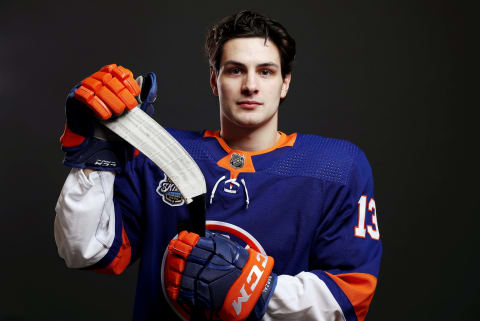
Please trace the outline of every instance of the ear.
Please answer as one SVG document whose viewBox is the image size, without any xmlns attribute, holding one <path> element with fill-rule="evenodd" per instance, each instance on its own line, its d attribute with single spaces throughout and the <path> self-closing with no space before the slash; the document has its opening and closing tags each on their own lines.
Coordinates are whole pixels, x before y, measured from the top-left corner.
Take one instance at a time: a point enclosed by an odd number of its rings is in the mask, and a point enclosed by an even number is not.
<svg viewBox="0 0 480 321">
<path fill-rule="evenodd" d="M 288 92 L 291 79 L 291 73 L 287 74 L 286 74 L 282 84 L 281 93 L 280 97 L 281 99 L 285 98 Z"/>
<path fill-rule="evenodd" d="M 210 85 L 212 89 L 213 94 L 216 96 L 218 96 L 217 78 L 217 76 L 215 70 L 212 68 L 214 67 L 210 67 Z"/>
</svg>

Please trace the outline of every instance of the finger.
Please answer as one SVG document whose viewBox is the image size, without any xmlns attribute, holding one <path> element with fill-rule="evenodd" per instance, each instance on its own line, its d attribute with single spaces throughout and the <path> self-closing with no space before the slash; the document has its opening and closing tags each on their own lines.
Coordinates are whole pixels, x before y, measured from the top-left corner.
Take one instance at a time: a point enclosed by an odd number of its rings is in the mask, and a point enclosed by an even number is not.
<svg viewBox="0 0 480 321">
<path fill-rule="evenodd" d="M 133 77 L 133 76 L 132 72 L 128 69 L 121 66 L 117 66 L 119 67 L 115 67 L 111 68 L 111 72 L 114 76 L 120 80 L 120 81 L 130 92 L 135 97 L 139 95 L 141 90 L 139 86 Z"/>
<path fill-rule="evenodd" d="M 93 91 L 89 89 L 82 85 L 74 92 L 75 98 L 88 105 L 92 109 L 96 116 L 103 120 L 105 120 L 111 117 L 112 113 L 105 103 L 98 97 L 97 97 Z"/>
<path fill-rule="evenodd" d="M 169 245 L 168 249 L 169 253 L 178 255 L 186 259 L 187 259 L 191 252 L 193 247 L 179 240 L 172 240 Z"/>
<path fill-rule="evenodd" d="M 91 77 L 100 81 L 104 84 L 108 83 L 113 77 L 111 73 L 99 71 L 99 72 L 94 73 Z"/>
<path fill-rule="evenodd" d="M 187 244 L 193 247 L 194 246 L 196 245 L 200 238 L 200 237 L 198 234 L 190 232 L 188 232 L 184 231 L 187 233 L 180 233 L 178 239 Z"/>
<path fill-rule="evenodd" d="M 166 259 L 165 266 L 165 282 L 167 294 L 171 299 L 176 300 L 179 295 L 179 287 L 181 283 L 182 276 L 181 272 L 177 271 L 177 267 L 181 267 L 181 263 L 177 261 L 184 261 L 182 258 L 169 254 Z"/>
<path fill-rule="evenodd" d="M 95 93 L 96 92 L 103 86 L 102 82 L 92 77 L 88 77 L 81 82 L 81 85 L 89 89 Z"/>
<path fill-rule="evenodd" d="M 115 77 L 114 79 L 110 73 L 98 72 L 83 80 L 81 84 L 92 91 L 103 100 L 104 103 L 116 114 L 122 113 L 125 108 L 125 105 L 131 107 L 133 104 L 133 108 L 137 103 L 135 99 Z M 104 83 L 110 92 L 104 89 Z M 117 96 L 117 100 L 114 96 Z"/>
<path fill-rule="evenodd" d="M 125 109 L 126 105 L 110 90 L 106 87 L 102 86 L 99 90 L 95 92 L 96 96 L 98 96 L 111 110 L 114 114 L 118 115 L 122 113 Z"/>
<path fill-rule="evenodd" d="M 183 273 L 186 263 L 185 259 L 184 259 L 180 257 L 171 255 L 169 258 L 168 267 L 170 269 L 176 271 L 180 273 Z"/>
<path fill-rule="evenodd" d="M 75 93 L 75 97 L 89 106 L 94 112 L 97 117 L 104 120 L 110 118 L 113 114 L 120 115 L 127 107 L 129 110 L 136 107 L 138 103 L 135 97 L 140 94 L 140 88 L 134 79 L 132 72 L 128 69 L 115 64 L 111 64 L 103 67 L 97 72 L 82 81 L 81 86 Z"/>
<path fill-rule="evenodd" d="M 101 68 L 100 71 L 105 72 L 111 73 L 114 67 L 115 68 L 118 66 L 115 64 L 110 64 L 108 65 L 107 65 Z"/>
<path fill-rule="evenodd" d="M 137 100 L 135 98 L 127 88 L 126 88 L 117 94 L 120 99 L 124 102 L 128 110 L 130 110 L 136 107 L 138 104 Z"/>
<path fill-rule="evenodd" d="M 123 83 L 128 90 L 129 90 L 131 94 L 135 96 L 135 97 L 139 95 L 141 91 L 140 88 L 137 83 L 133 77 L 130 77 L 123 80 Z"/>
<path fill-rule="evenodd" d="M 175 287 L 179 287 L 181 283 L 182 275 L 182 274 L 170 269 L 168 269 L 167 272 L 167 278 L 169 285 L 174 285 Z"/>
<path fill-rule="evenodd" d="M 112 92 L 126 105 L 129 110 L 137 106 L 138 103 L 134 96 L 130 93 L 120 81 L 109 73 L 103 72 L 98 72 L 82 81 L 82 85 L 93 91 L 98 94 L 98 92 L 104 85 Z M 124 108 L 120 110 L 116 110 L 113 108 L 121 108 L 121 106 L 117 106 L 108 106 L 114 110 L 116 114 L 123 112 Z"/>
<path fill-rule="evenodd" d="M 133 75 L 132 72 L 128 69 L 124 67 L 120 66 L 119 66 L 111 69 L 111 73 L 116 77 L 123 80 L 129 77 L 132 77 L 133 79 Z"/>
<path fill-rule="evenodd" d="M 106 84 L 107 88 L 108 88 L 119 97 L 129 110 L 137 106 L 138 104 L 137 100 L 135 98 L 130 92 L 118 79 L 114 77 L 114 78 L 110 79 Z"/>
<path fill-rule="evenodd" d="M 168 297 L 172 300 L 177 300 L 179 295 L 179 289 L 178 287 L 168 286 L 166 290 L 167 292 Z"/>
<path fill-rule="evenodd" d="M 139 86 L 136 82 L 133 77 L 133 73 L 129 69 L 122 66 L 118 66 L 115 64 L 111 64 L 103 67 L 99 72 L 110 73 L 115 77 L 128 89 L 131 94 L 135 97 L 139 95 L 141 90 Z"/>
</svg>

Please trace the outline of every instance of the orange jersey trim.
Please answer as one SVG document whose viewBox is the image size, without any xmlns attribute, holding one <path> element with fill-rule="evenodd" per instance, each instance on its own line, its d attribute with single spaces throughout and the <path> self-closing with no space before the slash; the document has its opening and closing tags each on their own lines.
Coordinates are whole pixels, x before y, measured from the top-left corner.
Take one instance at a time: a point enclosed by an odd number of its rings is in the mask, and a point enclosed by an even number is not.
<svg viewBox="0 0 480 321">
<path fill-rule="evenodd" d="M 131 246 L 125 230 L 122 226 L 122 244 L 119 251 L 117 255 L 113 260 L 107 267 L 98 269 L 91 270 L 98 273 L 107 274 L 111 274 L 118 275 L 122 273 L 128 266 L 131 260 Z"/>
<path fill-rule="evenodd" d="M 204 137 L 212 137 L 216 139 L 220 145 L 227 153 L 227 155 L 218 161 L 217 165 L 229 171 L 230 171 L 230 178 L 236 179 L 240 173 L 245 172 L 255 172 L 255 170 L 252 159 L 252 156 L 254 156 L 268 153 L 276 149 L 284 147 L 289 147 L 293 146 L 295 142 L 297 137 L 297 132 L 287 136 L 284 132 L 279 132 L 281 136 L 277 143 L 271 147 L 267 149 L 259 151 L 253 152 L 249 152 L 230 148 L 224 139 L 220 135 L 220 131 L 205 130 Z M 237 168 L 233 167 L 230 163 L 231 157 L 232 159 L 232 154 L 238 154 L 244 156 L 244 164 L 242 168 Z"/>
<path fill-rule="evenodd" d="M 288 135 L 282 132 L 279 132 L 281 136 L 277 143 L 271 147 L 267 149 L 259 151 L 253 152 L 249 152 L 230 148 L 224 139 L 220 135 L 220 130 L 214 131 L 210 130 L 206 130 L 203 137 L 215 137 L 221 146 L 227 153 L 234 152 L 240 153 L 244 155 L 254 156 L 268 153 L 276 149 L 289 146 L 289 147 L 293 146 L 295 142 L 297 137 L 297 133 L 295 133 Z"/>
<path fill-rule="evenodd" d="M 245 172 L 255 172 L 255 169 L 250 155 L 242 155 L 245 157 L 244 160 L 244 165 L 242 168 L 238 169 L 231 166 L 230 161 L 232 157 L 233 152 L 232 152 L 218 161 L 217 165 L 230 171 L 230 178 L 234 178 L 236 179 L 240 173 Z"/>
<path fill-rule="evenodd" d="M 332 273 L 325 272 L 341 289 L 346 295 L 353 307 L 358 320 L 359 321 L 363 321 L 365 318 L 375 291 L 377 280 L 375 276 L 365 273 L 350 273 L 333 275 Z"/>
</svg>

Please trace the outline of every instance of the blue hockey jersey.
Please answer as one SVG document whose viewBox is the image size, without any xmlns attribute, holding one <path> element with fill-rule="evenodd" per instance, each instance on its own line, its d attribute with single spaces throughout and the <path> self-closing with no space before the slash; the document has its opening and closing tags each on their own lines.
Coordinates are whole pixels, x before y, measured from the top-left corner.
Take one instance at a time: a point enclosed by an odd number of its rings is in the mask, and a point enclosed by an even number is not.
<svg viewBox="0 0 480 321">
<path fill-rule="evenodd" d="M 246 246 L 267 254 L 275 259 L 274 272 L 280 275 L 296 275 L 305 270 L 322 280 L 340 306 L 346 320 L 364 320 L 376 287 L 382 249 L 377 221 L 371 169 L 363 152 L 356 146 L 346 141 L 301 134 L 282 135 L 277 144 L 270 149 L 258 152 L 247 152 L 231 149 L 216 131 L 207 131 L 200 133 L 176 130 L 168 130 L 192 156 L 202 170 L 207 183 L 206 216 L 208 229 L 221 233 Z M 188 213 L 182 197 L 177 188 L 156 165 L 143 155 L 140 154 L 127 163 L 125 170 L 115 177 L 114 201 L 115 215 L 115 238 L 107 254 L 90 269 L 100 272 L 118 274 L 139 258 L 140 263 L 133 320 L 168 320 L 187 316 L 182 307 L 166 298 L 163 286 L 162 265 L 168 243 L 176 235 L 178 222 L 188 220 Z"/>
</svg>

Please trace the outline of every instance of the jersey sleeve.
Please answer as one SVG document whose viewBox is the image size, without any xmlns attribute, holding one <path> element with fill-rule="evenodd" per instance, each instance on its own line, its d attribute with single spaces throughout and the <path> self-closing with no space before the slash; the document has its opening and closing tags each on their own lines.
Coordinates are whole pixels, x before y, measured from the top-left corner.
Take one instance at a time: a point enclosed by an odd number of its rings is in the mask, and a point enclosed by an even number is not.
<svg viewBox="0 0 480 321">
<path fill-rule="evenodd" d="M 324 216 L 317 228 L 309 260 L 310 269 L 295 276 L 280 275 L 276 288 L 268 307 L 264 320 L 272 320 L 283 319 L 364 321 L 376 287 L 382 250 L 376 214 L 376 207 L 373 192 L 373 182 L 371 169 L 363 152 L 359 151 L 353 164 L 348 183 L 344 185 L 332 184 L 325 188 Z"/>
<path fill-rule="evenodd" d="M 104 171 L 96 171 L 91 173 L 87 179 L 82 169 L 72 169 L 64 185 L 56 206 L 56 216 L 54 226 L 54 232 L 59 254 L 70 268 L 82 268 L 101 273 L 114 274 L 120 274 L 139 257 L 141 250 L 141 236 L 142 207 L 141 198 L 139 193 L 140 185 L 134 162 L 129 162 L 121 174 Z"/>
<path fill-rule="evenodd" d="M 114 240 L 115 228 L 115 217 L 113 207 L 113 187 L 115 176 L 114 172 L 92 172 L 87 178 L 82 169 L 72 168 L 65 182 L 55 207 L 56 215 L 54 225 L 54 235 L 60 257 L 64 259 L 67 266 L 71 268 L 82 268 L 93 265 L 106 255 Z"/>
<path fill-rule="evenodd" d="M 121 274 L 127 267 L 135 262 L 140 257 L 142 245 L 142 229 L 143 215 L 144 211 L 141 191 L 142 187 L 140 174 L 143 163 L 135 161 L 140 158 L 139 157 L 127 163 L 122 172 L 116 175 L 113 188 L 112 206 L 114 210 L 115 222 L 115 232 L 112 244 L 108 251 L 102 259 L 95 264 L 89 267 L 89 269 L 99 273 L 112 274 Z"/>
</svg>

